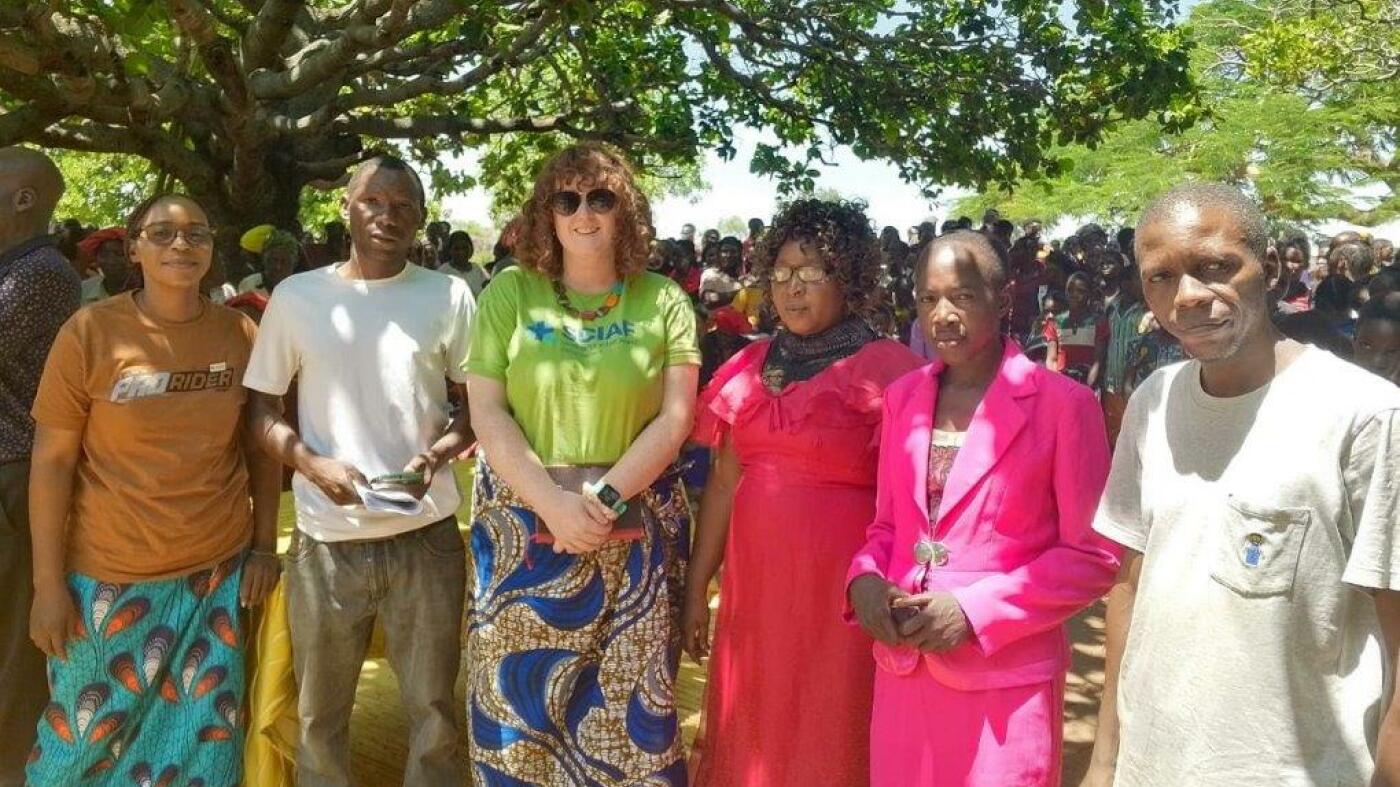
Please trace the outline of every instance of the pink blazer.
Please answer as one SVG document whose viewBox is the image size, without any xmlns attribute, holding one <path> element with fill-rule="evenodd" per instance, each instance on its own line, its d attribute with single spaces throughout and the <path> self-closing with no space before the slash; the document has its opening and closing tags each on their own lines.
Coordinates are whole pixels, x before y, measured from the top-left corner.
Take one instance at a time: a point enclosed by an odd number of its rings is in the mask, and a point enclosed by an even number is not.
<svg viewBox="0 0 1400 787">
<path fill-rule="evenodd" d="M 1091 531 L 1091 523 L 1107 477 L 1110 456 L 1101 409 L 1090 389 L 1031 362 L 1009 340 L 997 375 L 974 414 L 965 441 L 951 469 L 931 536 L 949 550 L 946 564 L 932 569 L 929 588 L 953 593 L 970 623 L 974 636 L 949 652 L 922 654 L 906 645 L 894 648 L 875 642 L 875 657 L 882 667 L 905 675 L 922 661 L 937 680 L 953 688 L 975 690 L 1023 685 L 1061 678 L 1068 667 L 1069 649 L 1062 623 L 1107 592 L 1117 573 L 1122 549 Z M 866 545 L 852 560 L 846 584 L 866 572 L 883 576 L 907 592 L 916 593 L 921 570 L 914 547 L 929 526 L 927 483 L 928 460 L 941 361 L 899 377 L 885 392 L 875 519 L 868 529 Z"/>
</svg>

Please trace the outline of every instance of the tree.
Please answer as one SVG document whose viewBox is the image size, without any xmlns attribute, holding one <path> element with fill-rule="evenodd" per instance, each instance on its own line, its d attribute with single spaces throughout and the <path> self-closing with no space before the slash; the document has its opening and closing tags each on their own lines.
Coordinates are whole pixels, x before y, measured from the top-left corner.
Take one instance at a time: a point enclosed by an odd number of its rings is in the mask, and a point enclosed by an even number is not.
<svg viewBox="0 0 1400 787">
<path fill-rule="evenodd" d="M 494 245 L 500 234 L 500 229 L 494 226 L 489 226 L 476 221 L 467 221 L 461 229 L 469 234 L 473 242 L 474 251 L 473 260 L 483 265 L 491 262 L 494 258 L 492 253 Z"/>
<path fill-rule="evenodd" d="M 1400 214 L 1400 157 L 1395 156 L 1400 137 L 1400 4 L 1393 0 L 1279 0 L 1268 5 L 1263 20 L 1240 29 L 1242 64 L 1250 75 L 1282 89 L 1294 91 L 1322 105 L 1347 114 L 1353 127 L 1345 142 L 1353 148 L 1352 164 L 1359 172 L 1388 187 L 1389 193 L 1373 208 L 1348 218 L 1368 224 Z"/>
<path fill-rule="evenodd" d="M 730 215 L 719 220 L 716 227 L 722 236 L 732 236 L 743 238 L 747 236 L 747 224 L 745 220 L 736 215 Z"/>
<path fill-rule="evenodd" d="M 1250 37 L 1268 28 L 1279 4 L 1249 0 L 1214 0 L 1196 7 L 1185 29 L 1195 44 L 1191 69 L 1209 115 L 1188 129 L 1172 132 L 1150 122 L 1135 121 L 1122 124 L 1095 143 L 1055 148 L 1051 153 L 1066 162 L 1062 175 L 1024 179 L 1009 189 L 987 189 L 956 203 L 955 211 L 974 216 L 993 206 L 1012 217 L 1052 220 L 1068 216 L 1119 222 L 1132 220 L 1156 195 L 1187 178 L 1236 183 L 1252 191 L 1273 218 L 1296 222 L 1339 217 L 1370 224 L 1400 213 L 1400 205 L 1393 197 L 1368 208 L 1355 205 L 1356 189 L 1374 189 L 1397 182 L 1385 171 L 1396 163 L 1385 151 L 1394 147 L 1394 131 L 1381 135 L 1368 115 L 1377 105 L 1358 96 L 1324 102 L 1298 85 L 1263 78 L 1252 53 L 1260 45 Z"/>
<path fill-rule="evenodd" d="M 123 223 L 126 217 L 157 185 L 157 174 L 147 159 L 111 154 L 87 154 L 60 150 L 52 152 L 53 158 L 63 173 L 67 187 L 56 211 L 57 216 L 64 219 L 73 218 L 92 226 L 105 226 L 114 222 Z"/>
<path fill-rule="evenodd" d="M 1182 123 L 1194 108 L 1184 37 L 1169 22 L 1174 0 L 1083 0 L 1073 4 L 1027 0 L 648 0 L 69 0 L 0 6 L 0 146 L 26 141 L 49 148 L 137 156 L 151 161 L 159 177 L 176 179 L 229 229 L 295 217 L 304 189 L 342 184 L 347 168 L 389 146 L 427 163 L 439 194 L 485 184 L 506 200 L 519 199 L 538 160 L 573 139 L 600 139 L 622 146 L 652 174 L 689 164 L 706 147 L 731 158 L 736 124 L 769 132 L 778 142 L 759 145 L 750 167 L 795 191 L 810 189 L 814 163 L 833 145 L 850 145 L 859 156 L 892 160 L 906 180 L 922 184 L 1007 182 L 1056 169 L 1049 145 L 1094 140 L 1121 118 Z M 472 149 L 480 158 L 479 172 L 450 172 L 444 155 Z"/>
</svg>

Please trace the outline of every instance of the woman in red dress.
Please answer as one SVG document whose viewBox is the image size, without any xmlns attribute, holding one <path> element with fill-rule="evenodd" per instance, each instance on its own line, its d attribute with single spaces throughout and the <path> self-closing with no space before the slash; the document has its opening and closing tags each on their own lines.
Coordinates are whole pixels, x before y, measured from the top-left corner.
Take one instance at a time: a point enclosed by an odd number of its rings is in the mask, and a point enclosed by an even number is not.
<svg viewBox="0 0 1400 787">
<path fill-rule="evenodd" d="M 867 639 L 840 619 L 845 573 L 873 517 L 882 396 L 886 385 L 924 362 L 901 344 L 879 335 L 884 307 L 878 243 L 861 208 L 848 204 L 804 199 L 785 208 L 756 252 L 755 270 L 783 326 L 775 339 L 752 344 L 719 369 L 699 400 L 695 437 L 715 451 L 715 465 L 702 499 L 682 619 L 683 647 L 697 660 L 707 654 L 709 634 L 708 586 L 722 563 L 724 567 L 696 784 L 718 787 L 867 784 L 869 777 L 868 733 L 874 665 Z"/>
</svg>

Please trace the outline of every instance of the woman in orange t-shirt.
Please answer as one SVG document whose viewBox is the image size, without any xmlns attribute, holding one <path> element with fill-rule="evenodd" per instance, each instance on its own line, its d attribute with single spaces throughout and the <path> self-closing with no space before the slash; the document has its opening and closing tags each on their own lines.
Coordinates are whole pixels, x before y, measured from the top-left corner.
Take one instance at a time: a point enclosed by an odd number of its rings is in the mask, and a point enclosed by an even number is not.
<svg viewBox="0 0 1400 787">
<path fill-rule="evenodd" d="M 142 273 L 143 287 L 82 309 L 61 328 L 48 359 L 32 413 L 37 424 L 30 489 L 35 591 L 30 637 L 49 657 L 51 702 L 43 712 L 26 776 L 30 785 L 69 785 L 118 767 L 136 782 L 234 784 L 240 780 L 244 673 L 239 607 L 257 604 L 274 586 L 278 571 L 275 540 L 279 469 L 246 442 L 241 426 L 246 397 L 241 381 L 256 330 L 249 318 L 202 297 L 199 283 L 211 266 L 214 238 L 204 210 L 189 198 L 163 194 L 139 206 L 128 225 L 126 252 Z"/>
</svg>

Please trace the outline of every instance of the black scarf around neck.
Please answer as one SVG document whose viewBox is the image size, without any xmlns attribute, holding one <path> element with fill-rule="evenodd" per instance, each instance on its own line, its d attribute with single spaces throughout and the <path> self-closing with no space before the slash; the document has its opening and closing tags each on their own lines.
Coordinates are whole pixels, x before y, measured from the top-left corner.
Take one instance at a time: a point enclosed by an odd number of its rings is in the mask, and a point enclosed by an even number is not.
<svg viewBox="0 0 1400 787">
<path fill-rule="evenodd" d="M 821 333 L 809 336 L 799 336 L 784 330 L 779 331 L 770 348 L 764 363 L 762 374 L 763 383 L 770 391 L 781 392 L 787 385 L 810 380 L 833 363 L 854 354 L 867 344 L 879 338 L 878 334 L 859 317 L 848 317 L 843 321 Z"/>
</svg>

